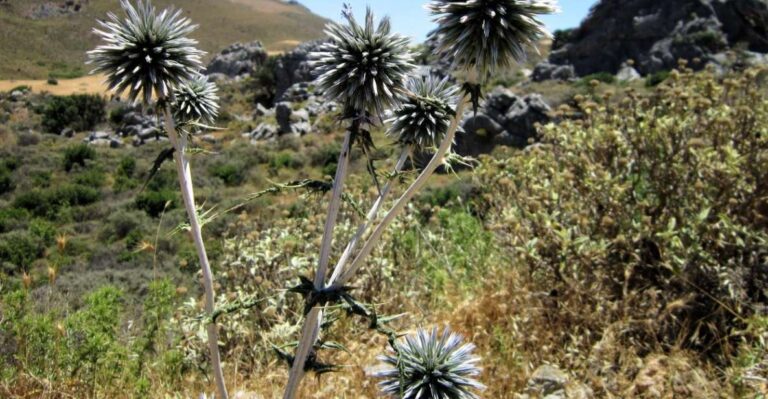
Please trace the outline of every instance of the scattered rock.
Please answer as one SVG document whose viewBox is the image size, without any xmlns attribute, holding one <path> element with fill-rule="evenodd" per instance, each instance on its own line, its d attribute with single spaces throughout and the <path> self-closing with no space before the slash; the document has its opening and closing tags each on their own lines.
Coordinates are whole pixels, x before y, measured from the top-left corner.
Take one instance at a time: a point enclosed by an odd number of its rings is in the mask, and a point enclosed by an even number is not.
<svg viewBox="0 0 768 399">
<path fill-rule="evenodd" d="M 92 146 L 97 146 L 113 148 L 119 148 L 123 146 L 123 142 L 121 138 L 113 135 L 109 132 L 103 131 L 96 131 L 89 134 L 83 141 L 85 143 Z"/>
<path fill-rule="evenodd" d="M 569 379 L 568 375 L 555 366 L 547 365 L 543 365 L 536 369 L 528 382 L 526 392 L 537 394 L 551 399 L 560 398 L 565 398 L 565 386 Z"/>
<path fill-rule="evenodd" d="M 536 65 L 532 73 L 532 80 L 537 81 L 554 80 L 567 81 L 575 78 L 576 74 L 572 65 L 555 65 L 545 61 Z"/>
<path fill-rule="evenodd" d="M 26 93 L 20 90 L 15 90 L 11 92 L 10 96 L 10 100 L 14 102 L 17 102 L 22 100 L 25 94 Z"/>
<path fill-rule="evenodd" d="M 273 116 L 275 112 L 275 110 L 273 109 L 269 109 L 262 105 L 263 104 L 257 103 L 256 108 L 253 113 L 253 118 L 254 120 L 261 117 L 269 116 Z"/>
<path fill-rule="evenodd" d="M 525 147 L 531 139 L 535 139 L 537 135 L 536 124 L 546 124 L 551 120 L 548 115 L 550 108 L 539 94 L 532 94 L 521 98 L 507 89 L 497 87 L 487 98 L 477 115 L 470 114 L 464 120 L 462 124 L 464 132 L 458 135 L 456 141 L 456 151 L 460 154 L 466 156 L 475 156 L 491 152 L 497 145 L 519 147 Z"/>
<path fill-rule="evenodd" d="M 308 133 L 311 129 L 309 112 L 305 109 L 293 110 L 293 104 L 289 102 L 281 102 L 276 105 L 275 110 L 276 121 L 277 121 L 279 128 L 279 134 L 289 134 L 289 133 L 301 135 Z"/>
<path fill-rule="evenodd" d="M 628 64 L 624 63 L 619 71 L 616 75 L 616 79 L 620 82 L 629 82 L 638 80 L 642 78 L 639 72 L 632 66 Z"/>
<path fill-rule="evenodd" d="M 243 135 L 245 137 L 249 138 L 253 142 L 254 142 L 272 139 L 277 137 L 279 131 L 278 127 L 272 124 L 266 123 L 261 123 L 252 131 Z"/>
<path fill-rule="evenodd" d="M 256 41 L 248 43 L 236 43 L 226 48 L 220 53 L 213 58 L 206 68 L 205 74 L 210 75 L 214 75 L 216 79 L 229 78 L 236 78 L 249 75 L 258 67 L 264 64 L 268 58 L 268 54 L 261 42 Z"/>
<path fill-rule="evenodd" d="M 303 43 L 293 50 L 282 55 L 276 59 L 273 71 L 276 83 L 276 103 L 286 100 L 282 96 L 296 83 L 309 82 L 313 81 L 315 77 L 309 64 L 309 54 L 319 48 L 326 40 L 317 40 Z"/>
</svg>

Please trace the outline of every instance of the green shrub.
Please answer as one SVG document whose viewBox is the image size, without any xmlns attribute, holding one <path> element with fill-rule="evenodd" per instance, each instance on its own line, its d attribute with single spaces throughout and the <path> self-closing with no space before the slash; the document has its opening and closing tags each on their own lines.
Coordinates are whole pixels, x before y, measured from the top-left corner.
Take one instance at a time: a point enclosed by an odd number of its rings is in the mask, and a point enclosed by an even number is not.
<svg viewBox="0 0 768 399">
<path fill-rule="evenodd" d="M 87 160 L 94 160 L 96 157 L 96 151 L 86 144 L 81 143 L 67 147 L 64 151 L 64 155 L 63 166 L 65 171 L 69 172 L 74 165 L 79 165 L 85 168 Z"/>
<path fill-rule="evenodd" d="M 0 167 L 0 195 L 11 192 L 15 189 L 15 185 L 13 179 L 11 171 L 4 167 Z"/>
<path fill-rule="evenodd" d="M 596 81 L 607 84 L 614 84 L 616 81 L 616 76 L 608 72 L 600 72 L 585 76 L 580 79 L 578 83 L 579 86 L 589 86 L 592 81 Z"/>
<path fill-rule="evenodd" d="M 125 156 L 121 158 L 121 159 L 116 173 L 121 176 L 129 177 L 133 177 L 136 170 L 136 161 L 133 157 L 129 156 Z"/>
<path fill-rule="evenodd" d="M 108 118 L 109 124 L 116 128 L 120 127 L 123 123 L 125 115 L 135 110 L 134 106 L 121 104 L 113 108 L 109 111 Z"/>
<path fill-rule="evenodd" d="M 106 181 L 106 177 L 105 173 L 98 168 L 92 167 L 86 170 L 79 173 L 73 178 L 73 182 L 80 185 L 97 188 L 105 186 Z"/>
<path fill-rule="evenodd" d="M 48 221 L 41 219 L 34 219 L 29 223 L 28 230 L 29 234 L 37 238 L 41 241 L 43 245 L 48 246 L 52 245 L 55 241 L 56 235 L 56 227 Z"/>
<path fill-rule="evenodd" d="M 18 229 L 24 226 L 29 217 L 29 213 L 23 209 L 6 207 L 4 208 L 0 208 L 0 233 L 4 233 L 10 231 Z"/>
<path fill-rule="evenodd" d="M 137 197 L 135 201 L 135 204 L 137 208 L 144 211 L 152 217 L 157 217 L 167 209 L 172 209 L 176 207 L 178 201 L 176 192 L 168 189 L 163 189 L 159 191 L 149 190 L 144 192 Z"/>
<path fill-rule="evenodd" d="M 621 331 L 621 342 L 633 342 L 633 348 L 685 348 L 716 357 L 742 339 L 743 325 L 765 301 L 768 274 L 756 270 L 765 270 L 765 248 L 768 238 L 768 140 L 768 104 L 765 87 L 758 87 L 757 70 L 720 82 L 711 74 L 674 71 L 671 80 L 646 98 L 631 93 L 619 106 L 594 105 L 584 120 L 568 120 L 542 128 L 542 145 L 489 164 L 480 171 L 480 185 L 490 206 L 487 214 L 509 252 L 510 263 L 524 266 L 522 274 L 532 277 L 530 290 L 554 293 L 559 312 L 573 329 L 587 329 L 600 338 L 603 331 Z M 632 320 L 647 320 L 649 324 L 636 325 L 626 317 L 629 310 Z M 587 351 L 597 342 L 584 342 Z M 578 327 L 571 324 L 576 320 L 586 321 Z"/>
<path fill-rule="evenodd" d="M 67 331 L 66 338 L 68 371 L 71 376 L 78 378 L 81 382 L 98 386 L 113 386 L 121 375 L 128 360 L 128 353 L 124 346 L 118 341 L 118 335 L 123 309 L 123 294 L 118 288 L 111 286 L 106 286 L 88 295 L 85 299 L 85 307 L 68 317 L 64 324 Z"/>
<path fill-rule="evenodd" d="M 571 28 L 572 29 L 558 29 L 553 32 L 553 39 L 551 49 L 552 52 L 562 47 L 570 41 L 573 36 L 575 29 Z"/>
<path fill-rule="evenodd" d="M 13 93 L 14 91 L 25 92 L 29 92 L 31 91 L 31 87 L 27 85 L 20 85 L 18 86 L 17 86 L 8 91 L 9 93 Z"/>
<path fill-rule="evenodd" d="M 47 132 L 58 134 L 65 128 L 71 128 L 77 131 L 91 130 L 99 123 L 104 122 L 106 102 L 103 97 L 96 95 L 79 94 L 68 96 L 53 96 L 48 99 L 42 111 L 42 127 Z"/>
<path fill-rule="evenodd" d="M 224 163 L 222 164 L 213 165 L 210 169 L 210 173 L 223 181 L 226 186 L 239 186 L 245 181 L 247 170 L 241 163 Z"/>
<path fill-rule="evenodd" d="M 291 151 L 280 151 L 271 158 L 269 165 L 272 169 L 277 170 L 287 168 L 299 168 L 303 166 L 303 161 L 295 152 Z"/>
<path fill-rule="evenodd" d="M 648 75 L 645 80 L 645 87 L 654 87 L 662 83 L 667 80 L 670 75 L 670 71 L 660 71 Z"/>
<path fill-rule="evenodd" d="M 91 187 L 75 184 L 68 184 L 56 188 L 44 189 L 35 189 L 19 194 L 14 198 L 13 205 L 16 208 L 25 209 L 35 216 L 41 217 L 52 218 L 56 217 L 56 213 L 63 207 L 88 205 L 94 203 L 100 199 L 101 194 L 98 190 Z"/>
<path fill-rule="evenodd" d="M 13 268 L 4 270 L 9 274 L 15 274 L 19 272 L 28 270 L 32 263 L 43 255 L 45 247 L 41 239 L 27 232 L 21 231 L 14 231 L 0 236 L 0 259 L 10 264 Z"/>
</svg>

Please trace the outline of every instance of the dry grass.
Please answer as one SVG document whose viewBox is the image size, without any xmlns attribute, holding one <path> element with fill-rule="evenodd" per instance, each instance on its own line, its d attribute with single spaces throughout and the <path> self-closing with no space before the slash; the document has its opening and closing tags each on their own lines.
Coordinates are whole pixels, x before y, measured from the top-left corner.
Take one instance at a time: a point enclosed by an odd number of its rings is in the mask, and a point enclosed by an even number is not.
<svg viewBox="0 0 768 399">
<path fill-rule="evenodd" d="M 0 92 L 5 91 L 9 91 L 18 86 L 28 86 L 34 92 L 39 93 L 46 92 L 55 95 L 90 94 L 108 94 L 107 87 L 103 84 L 104 78 L 100 75 L 90 75 L 84 77 L 72 79 L 64 79 L 58 80 L 58 84 L 55 85 L 49 84 L 47 80 L 29 80 L 25 79 L 19 80 L 14 79 L 6 80 L 0 80 Z"/>
</svg>

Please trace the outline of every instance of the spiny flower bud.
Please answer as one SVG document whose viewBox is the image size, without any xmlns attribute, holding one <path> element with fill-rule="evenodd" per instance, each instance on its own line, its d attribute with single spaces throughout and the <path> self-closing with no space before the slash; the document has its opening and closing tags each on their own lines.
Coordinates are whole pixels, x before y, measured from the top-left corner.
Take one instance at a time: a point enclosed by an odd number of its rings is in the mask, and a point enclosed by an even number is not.
<svg viewBox="0 0 768 399">
<path fill-rule="evenodd" d="M 89 63 L 95 65 L 93 73 L 104 73 L 109 88 L 119 94 L 128 91 L 128 99 L 135 102 L 139 99 L 145 104 L 150 103 L 153 94 L 159 98 L 167 98 L 174 87 L 184 81 L 192 78 L 202 66 L 200 57 L 203 53 L 195 47 L 196 41 L 186 36 L 196 28 L 188 18 L 182 17 L 182 11 L 167 9 L 158 14 L 150 1 L 145 2 L 138 0 L 136 7 L 127 0 L 121 0 L 120 4 L 125 14 L 125 18 L 121 19 L 113 13 L 108 13 L 109 21 L 99 21 L 101 28 L 93 31 L 106 42 L 88 53 Z"/>
<path fill-rule="evenodd" d="M 388 122 L 392 122 L 388 134 L 396 138 L 399 143 L 404 146 L 414 146 L 416 150 L 421 150 L 438 145 L 449 126 L 454 110 L 458 89 L 449 83 L 447 79 L 439 79 L 432 76 L 425 78 L 412 78 L 408 83 L 409 94 L 402 102 L 399 108 L 394 111 L 394 115 Z"/>
<path fill-rule="evenodd" d="M 453 61 L 455 67 L 463 69 L 476 69 L 482 78 L 498 68 L 508 68 L 516 61 L 524 60 L 528 47 L 535 49 L 540 39 L 549 35 L 544 26 L 537 18 L 539 15 L 555 13 L 559 11 L 556 0 L 433 0 L 426 7 L 433 15 L 438 25 L 436 32 L 439 42 L 438 51 Z"/>
<path fill-rule="evenodd" d="M 183 82 L 174 89 L 174 101 L 172 105 L 172 109 L 174 117 L 177 121 L 185 122 L 195 120 L 207 123 L 212 123 L 218 115 L 219 107 L 218 87 L 213 83 L 209 81 L 207 76 L 199 74 L 191 79 Z"/>
<path fill-rule="evenodd" d="M 390 349 L 390 353 L 379 357 L 387 368 L 373 375 L 384 380 L 378 384 L 386 396 L 408 399 L 475 399 L 479 397 L 473 392 L 486 388 L 474 379 L 482 371 L 476 365 L 480 358 L 471 355 L 475 347 L 473 344 L 462 344 L 462 337 L 446 328 L 441 334 L 436 327 L 430 331 L 421 329 L 414 334 L 406 336 L 403 341 L 395 343 L 395 347 Z"/>
<path fill-rule="evenodd" d="M 374 24 L 374 16 L 371 10 L 367 10 L 365 24 L 359 26 L 349 9 L 345 9 L 344 15 L 349 24 L 329 23 L 324 31 L 331 39 L 310 56 L 317 75 L 317 84 L 327 97 L 344 105 L 345 113 L 364 112 L 379 114 L 397 102 L 397 97 L 405 92 L 405 83 L 409 73 L 414 69 L 408 47 L 409 42 L 406 37 L 392 33 L 389 18 L 383 18 L 376 28 Z"/>
</svg>

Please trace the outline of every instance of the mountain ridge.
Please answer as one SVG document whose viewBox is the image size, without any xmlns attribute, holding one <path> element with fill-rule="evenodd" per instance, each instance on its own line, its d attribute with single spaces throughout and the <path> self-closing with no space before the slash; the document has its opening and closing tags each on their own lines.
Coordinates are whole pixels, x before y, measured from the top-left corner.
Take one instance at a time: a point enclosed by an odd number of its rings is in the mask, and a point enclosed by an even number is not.
<svg viewBox="0 0 768 399">
<path fill-rule="evenodd" d="M 119 2 L 115 0 L 61 0 L 55 1 L 33 0 L 0 0 L 0 50 L 3 55 L 0 59 L 0 79 L 44 79 L 49 77 L 64 78 L 76 77 L 88 72 L 85 52 L 97 45 L 98 39 L 91 31 L 98 19 L 105 19 L 108 11 L 119 12 Z M 327 20 L 314 14 L 302 5 L 278 0 L 153 0 L 153 4 L 160 9 L 169 7 L 180 8 L 199 27 L 191 36 L 200 42 L 200 47 L 208 53 L 208 57 L 235 42 L 261 40 L 269 51 L 282 51 L 293 47 L 296 43 L 321 37 L 323 28 Z"/>
</svg>

